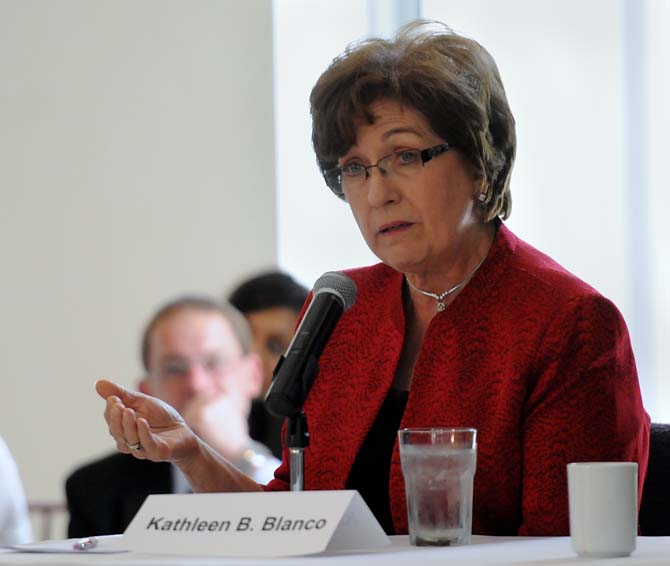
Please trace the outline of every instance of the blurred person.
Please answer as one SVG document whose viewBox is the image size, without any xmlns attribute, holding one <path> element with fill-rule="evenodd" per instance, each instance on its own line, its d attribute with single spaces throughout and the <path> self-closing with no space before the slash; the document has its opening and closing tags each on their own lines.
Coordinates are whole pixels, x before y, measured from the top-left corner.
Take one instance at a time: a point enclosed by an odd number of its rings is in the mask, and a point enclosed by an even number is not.
<svg viewBox="0 0 670 566">
<path fill-rule="evenodd" d="M 285 353 L 292 339 L 300 311 L 307 298 L 309 291 L 286 273 L 278 271 L 269 271 L 254 276 L 242 282 L 230 293 L 228 301 L 244 315 L 249 323 L 253 338 L 253 349 L 261 358 L 263 365 L 263 388 L 260 398 L 253 402 L 249 422 L 251 437 L 269 447 L 277 458 L 281 458 L 282 445 L 281 430 L 284 419 L 273 416 L 266 410 L 263 400 L 273 378 L 273 372 L 281 355 Z"/>
<path fill-rule="evenodd" d="M 268 271 L 252 277 L 242 282 L 230 293 L 228 301 L 244 315 L 249 323 L 253 338 L 253 348 L 261 357 L 263 364 L 263 384 L 262 397 L 267 392 L 272 381 L 274 369 L 281 355 L 285 353 L 293 336 L 298 316 L 307 298 L 309 290 L 297 282 L 289 274 L 279 271 Z"/>
<path fill-rule="evenodd" d="M 25 543 L 30 541 L 32 537 L 31 527 L 26 499 L 18 468 L 3 438 L 0 435 L 0 546 Z"/>
<path fill-rule="evenodd" d="M 245 318 L 228 303 L 219 304 L 205 297 L 182 297 L 166 304 L 152 317 L 143 334 L 141 346 L 141 358 L 146 374 L 139 382 L 139 390 L 166 402 L 180 412 L 187 426 L 238 468 L 261 482 L 269 481 L 278 462 L 266 447 L 249 437 L 247 421 L 252 399 L 260 393 L 262 380 L 260 358 L 250 351 L 251 337 Z M 143 462 L 126 455 L 114 454 L 76 470 L 66 481 L 66 493 L 70 514 L 69 537 L 121 533 L 149 493 L 189 492 L 191 487 L 177 468 L 166 463 Z"/>
<path fill-rule="evenodd" d="M 471 532 L 486 535 L 565 535 L 569 534 L 566 463 L 582 461 L 630 461 L 639 463 L 639 496 L 644 482 L 649 448 L 649 418 L 643 407 L 632 348 L 624 320 L 614 303 L 514 234 L 504 223 L 511 211 L 510 179 L 516 152 L 515 124 L 496 64 L 484 47 L 438 23 L 414 22 L 391 39 L 369 39 L 349 46 L 321 75 L 311 93 L 312 141 L 326 185 L 349 206 L 365 241 L 382 263 L 346 272 L 358 288 L 356 303 L 342 316 L 319 360 L 320 370 L 304 406 L 310 424 L 310 445 L 305 459 L 304 484 L 306 490 L 357 488 L 387 533 L 407 534 L 407 509 L 397 441 L 397 429 L 448 426 L 476 428 L 478 445 Z M 102 380 L 95 388 L 106 401 L 105 420 L 120 452 L 130 452 L 128 445 L 140 444 L 136 459 L 176 461 L 198 492 L 289 490 L 288 450 L 274 480 L 264 487 L 238 471 L 192 432 L 174 410 L 158 400 Z M 569 147 L 559 164 L 569 166 Z"/>
</svg>

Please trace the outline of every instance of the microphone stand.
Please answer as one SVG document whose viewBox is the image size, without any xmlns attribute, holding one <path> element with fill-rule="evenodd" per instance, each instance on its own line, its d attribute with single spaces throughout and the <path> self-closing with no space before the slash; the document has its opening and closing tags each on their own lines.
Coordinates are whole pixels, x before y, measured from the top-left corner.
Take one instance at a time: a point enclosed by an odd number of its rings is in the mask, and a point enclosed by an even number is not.
<svg viewBox="0 0 670 566">
<path fill-rule="evenodd" d="M 304 411 L 300 410 L 300 412 L 289 416 L 286 433 L 286 444 L 288 448 L 290 457 L 290 491 L 303 491 L 304 487 L 304 449 L 309 446 L 309 436 L 307 420 Z"/>
<path fill-rule="evenodd" d="M 309 445 L 310 439 L 307 418 L 303 410 L 303 405 L 311 386 L 319 371 L 318 361 L 312 355 L 301 376 L 294 376 L 294 382 L 302 393 L 294 398 L 291 410 L 287 416 L 288 420 L 285 438 L 290 458 L 290 491 L 304 491 L 304 451 Z"/>
<path fill-rule="evenodd" d="M 304 451 L 309 446 L 310 440 L 307 418 L 303 410 L 303 406 L 312 385 L 319 371 L 319 367 L 316 356 L 311 355 L 304 367 L 300 369 L 287 365 L 280 379 L 276 379 L 273 383 L 266 399 L 266 403 L 271 413 L 280 416 L 285 416 L 288 420 L 285 435 L 285 444 L 289 451 L 290 477 L 290 491 L 304 491 Z M 275 377 L 279 374 L 280 369 L 284 364 L 285 359 L 283 355 L 275 369 Z M 286 395 L 271 395 L 274 388 L 279 388 L 282 393 L 290 392 Z"/>
<path fill-rule="evenodd" d="M 324 291 L 320 293 L 316 292 L 285 355 L 281 356 L 273 374 L 273 380 L 265 399 L 265 405 L 269 412 L 275 416 L 288 418 L 285 439 L 285 444 L 289 451 L 290 477 L 290 491 L 302 491 L 304 487 L 304 449 L 309 446 L 310 438 L 306 416 L 302 408 L 319 371 L 318 359 L 344 310 L 343 301 L 339 295 Z M 312 311 L 320 314 L 317 318 L 309 318 Z"/>
</svg>

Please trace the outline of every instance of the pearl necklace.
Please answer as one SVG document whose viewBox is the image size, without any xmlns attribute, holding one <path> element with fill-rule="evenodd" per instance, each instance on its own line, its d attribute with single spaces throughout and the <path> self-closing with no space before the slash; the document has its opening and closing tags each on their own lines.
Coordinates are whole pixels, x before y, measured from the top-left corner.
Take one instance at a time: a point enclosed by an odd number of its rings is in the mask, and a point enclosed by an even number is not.
<svg viewBox="0 0 670 566">
<path fill-rule="evenodd" d="M 447 297 L 464 286 L 474 275 L 486 258 L 486 254 L 465 278 L 449 289 L 442 293 L 438 294 L 422 290 L 414 286 L 405 275 L 405 278 L 409 286 L 415 291 L 429 297 L 436 299 L 438 301 L 437 308 L 437 312 L 443 312 L 446 308 L 444 301 Z"/>
</svg>

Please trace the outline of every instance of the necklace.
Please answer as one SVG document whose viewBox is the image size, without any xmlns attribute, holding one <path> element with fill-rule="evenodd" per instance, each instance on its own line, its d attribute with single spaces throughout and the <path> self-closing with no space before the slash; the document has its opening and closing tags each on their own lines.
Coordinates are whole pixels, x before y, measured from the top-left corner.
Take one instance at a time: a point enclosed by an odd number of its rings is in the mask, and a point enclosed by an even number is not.
<svg viewBox="0 0 670 566">
<path fill-rule="evenodd" d="M 440 294 L 425 291 L 414 286 L 405 275 L 405 278 L 409 286 L 415 291 L 429 297 L 436 299 L 438 301 L 437 308 L 437 312 L 443 312 L 446 308 L 444 301 L 447 297 L 464 286 L 474 275 L 486 258 L 486 254 L 478 263 L 470 273 L 466 275 L 464 279 L 449 289 Z"/>
</svg>

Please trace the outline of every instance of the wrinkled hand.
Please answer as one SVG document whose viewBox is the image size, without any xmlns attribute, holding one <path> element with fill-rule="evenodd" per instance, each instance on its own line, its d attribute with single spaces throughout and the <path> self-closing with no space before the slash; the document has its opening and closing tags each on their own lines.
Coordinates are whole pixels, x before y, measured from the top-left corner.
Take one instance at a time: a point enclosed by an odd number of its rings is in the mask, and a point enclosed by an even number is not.
<svg viewBox="0 0 670 566">
<path fill-rule="evenodd" d="M 117 448 L 122 453 L 130 454 L 139 459 L 148 459 L 154 461 L 169 461 L 177 463 L 181 460 L 188 459 L 197 444 L 197 438 L 174 408 L 159 399 L 141 393 L 128 390 L 117 384 L 106 380 L 101 380 L 96 383 L 96 392 L 106 400 L 105 416 L 111 436 L 116 440 Z M 138 451 L 129 448 L 137 443 L 142 447 Z"/>
</svg>

